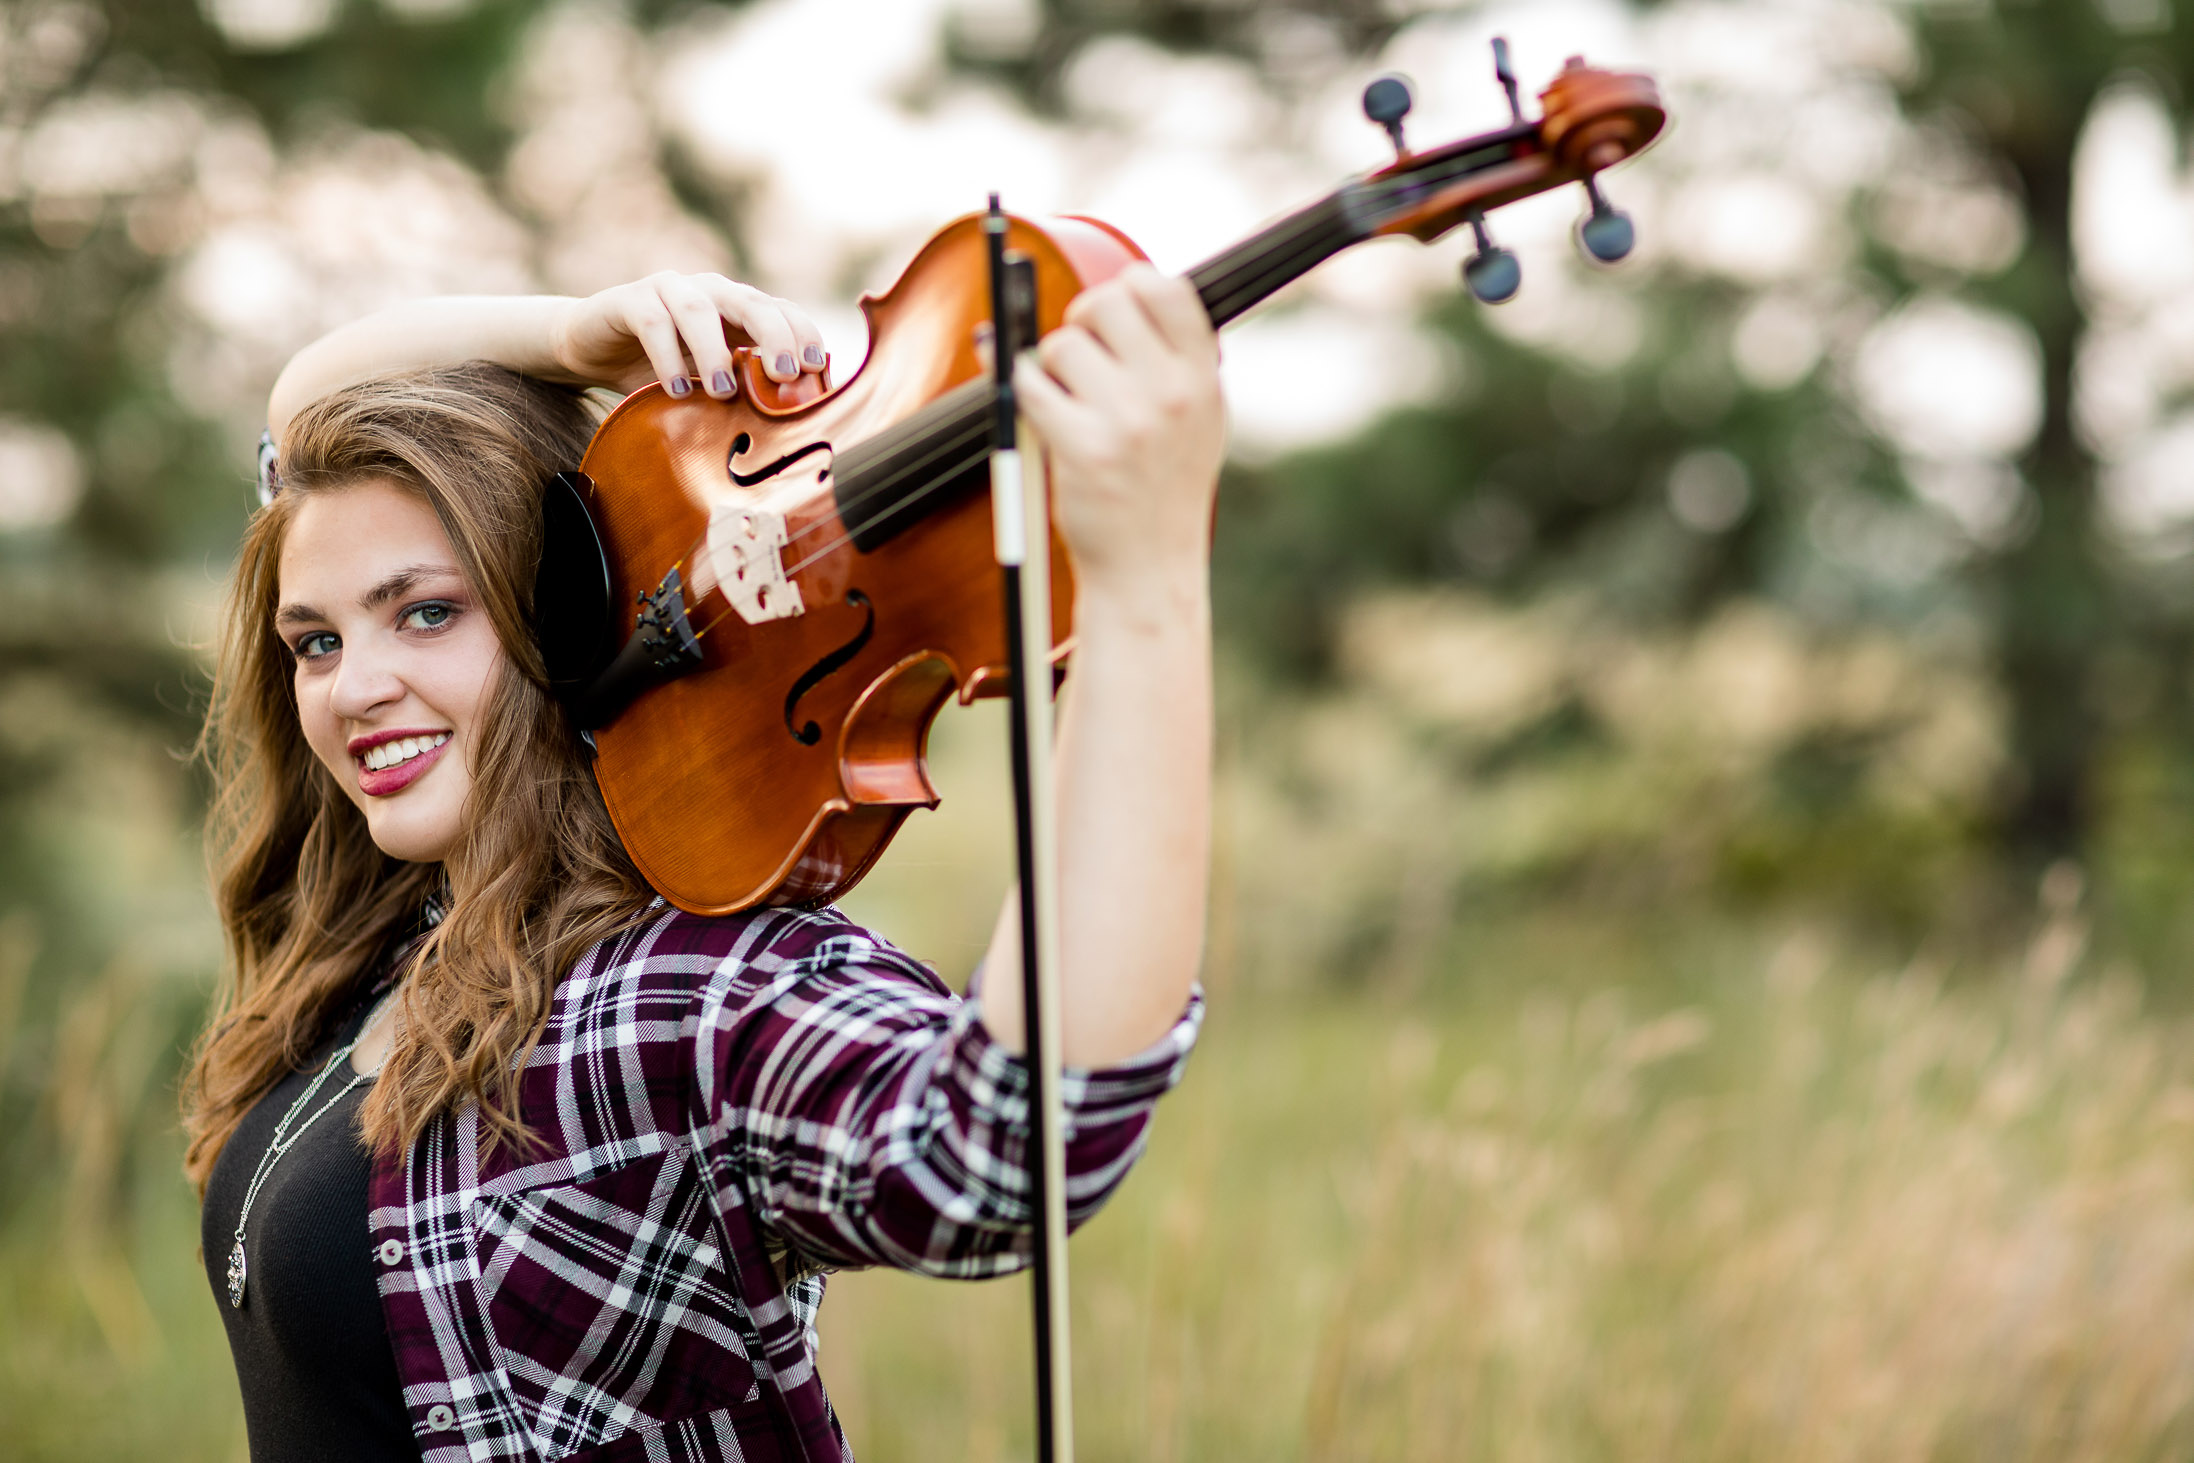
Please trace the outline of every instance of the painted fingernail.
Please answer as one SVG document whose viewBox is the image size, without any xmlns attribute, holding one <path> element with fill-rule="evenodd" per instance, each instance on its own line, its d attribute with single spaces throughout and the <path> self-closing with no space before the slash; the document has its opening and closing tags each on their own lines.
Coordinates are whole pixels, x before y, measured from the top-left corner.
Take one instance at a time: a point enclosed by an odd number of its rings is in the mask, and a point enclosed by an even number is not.
<svg viewBox="0 0 2194 1463">
<path fill-rule="evenodd" d="M 693 385 L 687 376 L 681 374 L 672 377 L 667 386 L 668 393 L 675 398 L 682 398 L 690 394 Z"/>
<path fill-rule="evenodd" d="M 713 391 L 719 395 L 730 395 L 734 388 L 733 381 L 728 371 L 720 369 L 714 372 L 711 382 Z"/>
<path fill-rule="evenodd" d="M 795 358 L 790 351 L 779 352 L 775 359 L 775 373 L 781 376 L 789 376 L 796 371 Z"/>
<path fill-rule="evenodd" d="M 811 343 L 804 347 L 803 358 L 807 366 L 816 369 L 821 369 L 825 364 L 825 353 L 820 345 Z"/>
</svg>

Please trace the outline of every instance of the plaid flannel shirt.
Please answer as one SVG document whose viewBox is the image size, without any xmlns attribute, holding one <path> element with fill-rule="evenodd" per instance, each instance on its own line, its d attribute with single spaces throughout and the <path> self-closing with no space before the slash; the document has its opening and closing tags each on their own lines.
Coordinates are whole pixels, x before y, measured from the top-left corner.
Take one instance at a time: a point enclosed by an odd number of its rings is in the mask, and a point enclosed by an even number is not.
<svg viewBox="0 0 2194 1463">
<path fill-rule="evenodd" d="M 709 919 L 668 910 L 592 949 L 563 980 L 521 1081 L 521 1110 L 546 1149 L 479 1156 L 476 1108 L 438 1118 L 407 1153 L 375 1161 L 370 1216 L 374 1263 L 410 1418 L 427 1463 L 496 1459 L 707 1460 L 845 1459 L 848 1450 L 817 1373 L 813 1322 L 825 1268 L 884 1264 L 941 1276 L 982 1277 L 1013 1271 L 1029 1260 L 1026 1072 L 927 968 L 832 911 L 765 910 Z M 1197 1001 L 1151 1051 L 1119 1067 L 1065 1076 L 1071 1221 L 1093 1214 L 1140 1153 L 1152 1103 L 1177 1080 L 1201 1018 Z"/>
</svg>

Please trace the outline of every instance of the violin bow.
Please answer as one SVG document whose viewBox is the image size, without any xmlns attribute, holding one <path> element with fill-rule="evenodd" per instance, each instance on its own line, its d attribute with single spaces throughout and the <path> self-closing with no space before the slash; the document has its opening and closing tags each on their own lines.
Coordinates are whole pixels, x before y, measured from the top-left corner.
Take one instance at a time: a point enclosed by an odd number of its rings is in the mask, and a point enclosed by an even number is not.
<svg viewBox="0 0 2194 1463">
<path fill-rule="evenodd" d="M 1029 1165 L 1035 1217 L 1033 1283 L 1038 1463 L 1073 1463 L 1073 1433 L 1061 1070 L 1059 906 L 1055 787 L 1052 775 L 1053 726 L 1049 512 L 1041 447 L 1023 454 L 1012 374 L 1017 350 L 1034 339 L 1037 289 L 1032 261 L 1005 249 L 1008 220 L 994 191 L 984 220 L 989 255 L 995 388 L 994 447 L 990 460 L 995 554 L 1001 569 L 1010 677 L 1010 749 L 1015 800 L 1025 1058 L 1036 1162 Z"/>
</svg>

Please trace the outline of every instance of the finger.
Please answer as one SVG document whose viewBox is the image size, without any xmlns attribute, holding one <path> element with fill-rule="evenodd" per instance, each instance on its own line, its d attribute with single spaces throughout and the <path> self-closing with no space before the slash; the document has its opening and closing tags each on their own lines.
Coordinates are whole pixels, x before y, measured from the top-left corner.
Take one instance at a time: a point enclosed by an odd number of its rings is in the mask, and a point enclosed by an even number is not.
<svg viewBox="0 0 2194 1463">
<path fill-rule="evenodd" d="M 757 289 L 717 275 L 694 276 L 696 282 L 711 295 L 722 317 L 744 333 L 753 346 L 767 374 L 777 381 L 790 381 L 799 374 L 799 344 L 781 302 Z"/>
<path fill-rule="evenodd" d="M 713 398 L 728 399 L 735 391 L 732 350 L 725 331 L 725 323 L 713 298 L 687 277 L 665 274 L 654 281 L 657 294 L 663 302 L 694 365 L 699 383 Z"/>
<path fill-rule="evenodd" d="M 780 309 L 795 339 L 799 370 L 807 372 L 821 372 L 825 367 L 827 356 L 821 333 L 805 309 L 792 301 L 781 298 L 773 298 L 774 304 Z"/>
<path fill-rule="evenodd" d="M 1219 354 L 1218 337 L 1208 311 L 1194 286 L 1187 278 L 1166 276 L 1148 265 L 1135 265 L 1122 272 L 1123 282 L 1133 291 L 1156 330 L 1178 352 L 1197 362 L 1215 362 Z"/>
<path fill-rule="evenodd" d="M 1095 336 L 1112 355 L 1132 369 L 1150 370 L 1160 367 L 1173 348 L 1149 313 L 1143 300 L 1131 287 L 1109 283 L 1078 296 L 1071 304 L 1066 319 Z"/>
<path fill-rule="evenodd" d="M 1048 445 L 1070 452 L 1089 441 L 1096 433 L 1096 419 L 1090 408 L 1077 400 L 1029 354 L 1016 359 L 1014 377 L 1015 404 Z"/>
<path fill-rule="evenodd" d="M 1092 404 L 1112 402 L 1131 386 L 1133 371 L 1088 329 L 1079 325 L 1065 325 L 1044 338 L 1035 354 L 1044 368 L 1069 394 Z"/>
<path fill-rule="evenodd" d="M 657 293 L 650 290 L 627 306 L 624 318 L 625 328 L 639 343 L 657 377 L 671 396 L 680 397 L 690 394 L 692 387 L 681 340 L 667 308 Z"/>
</svg>

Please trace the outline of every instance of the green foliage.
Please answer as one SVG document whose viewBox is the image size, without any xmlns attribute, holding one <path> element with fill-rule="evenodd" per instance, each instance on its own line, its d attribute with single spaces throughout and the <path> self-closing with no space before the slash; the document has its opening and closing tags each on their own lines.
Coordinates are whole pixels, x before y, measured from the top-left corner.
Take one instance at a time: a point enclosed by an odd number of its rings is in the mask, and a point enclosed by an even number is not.
<svg viewBox="0 0 2194 1463">
<path fill-rule="evenodd" d="M 1234 467 L 1221 496 L 1215 571 L 1222 630 L 1254 656 L 1300 671 L 1324 667 L 1340 615 L 1366 591 L 1405 585 L 1455 584 L 1517 601 L 1583 587 L 1611 613 L 1651 623 L 1687 623 L 1734 597 L 1770 595 L 1800 604 L 1830 623 L 1867 615 L 1908 621 L 1955 593 L 1940 581 L 1911 583 L 1825 562 L 1809 538 L 1809 513 L 1829 491 L 1871 494 L 1881 513 L 1901 512 L 1902 489 L 1893 463 L 1817 377 L 1776 393 L 1743 387 L 1727 366 L 1727 339 L 1742 300 L 1726 287 L 1663 282 L 1644 302 L 1646 346 L 1619 368 L 1599 372 L 1559 362 L 1490 330 L 1480 307 L 1460 301 L 1436 313 L 1434 324 L 1452 342 L 1462 387 L 1429 404 L 1391 413 L 1350 441 L 1297 454 L 1265 467 Z M 1712 449 L 1739 465 L 1751 502 L 1724 532 L 1690 529 L 1669 512 L 1669 471 L 1686 453 Z"/>
</svg>

